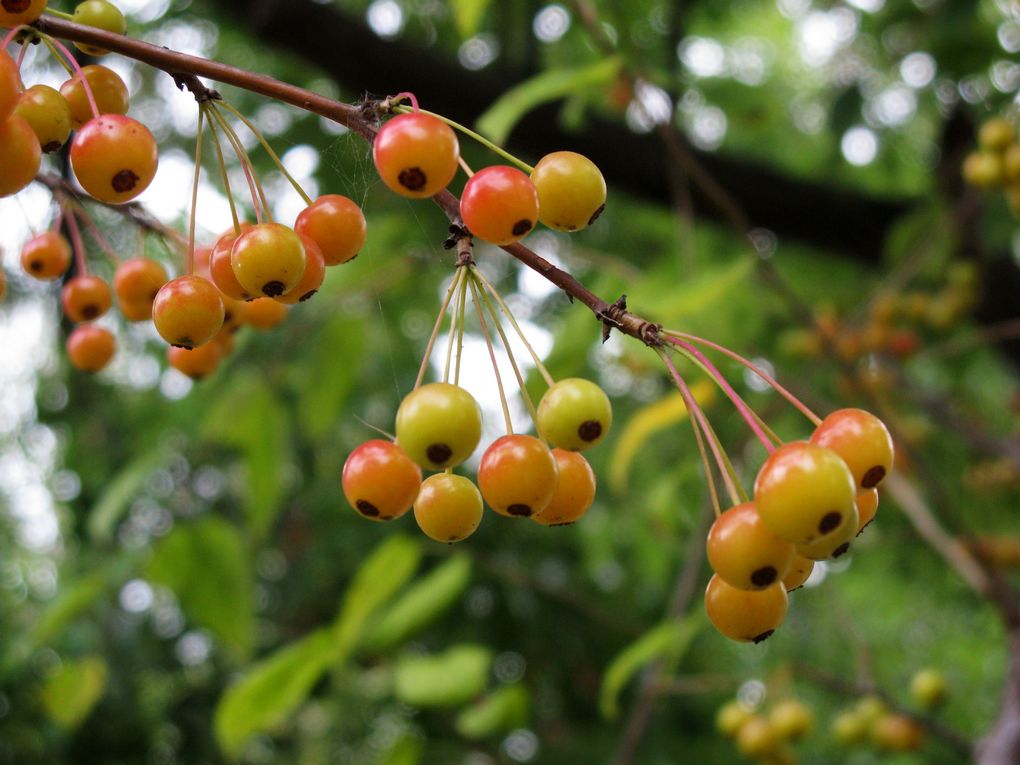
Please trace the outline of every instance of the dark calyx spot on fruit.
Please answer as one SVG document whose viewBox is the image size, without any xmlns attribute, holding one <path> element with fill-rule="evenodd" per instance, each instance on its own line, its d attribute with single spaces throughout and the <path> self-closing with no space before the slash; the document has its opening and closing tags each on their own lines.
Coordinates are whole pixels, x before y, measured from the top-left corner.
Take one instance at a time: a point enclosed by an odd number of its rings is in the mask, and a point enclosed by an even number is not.
<svg viewBox="0 0 1020 765">
<path fill-rule="evenodd" d="M 44 265 L 42 261 L 38 260 L 34 260 L 29 263 L 30 270 L 37 273 L 43 271 Z"/>
<path fill-rule="evenodd" d="M 81 308 L 81 314 L 83 318 L 91 320 L 99 316 L 100 312 L 99 306 L 92 304 L 87 304 Z"/>
<path fill-rule="evenodd" d="M 778 575 L 778 571 L 773 566 L 765 566 L 754 571 L 750 577 L 752 584 L 758 587 L 766 587 L 772 584 L 776 579 Z"/>
<path fill-rule="evenodd" d="M 16 13 L 23 12 L 29 8 L 31 0 L 3 0 L 0 4 L 6 12 Z"/>
<path fill-rule="evenodd" d="M 426 450 L 426 457 L 434 464 L 439 465 L 443 465 L 452 457 L 452 448 L 443 443 L 436 443 L 428 446 Z"/>
<path fill-rule="evenodd" d="M 605 209 L 605 204 L 601 204 L 595 211 L 590 218 L 588 222 L 589 226 L 593 224 L 601 215 Z"/>
<path fill-rule="evenodd" d="M 839 526 L 843 516 L 838 512 L 832 511 L 823 516 L 819 523 L 818 528 L 822 534 L 826 534 L 834 530 Z"/>
<path fill-rule="evenodd" d="M 365 516 L 370 517 L 378 517 L 380 514 L 379 510 L 371 503 L 362 499 L 358 499 L 355 505 L 358 511 Z"/>
<path fill-rule="evenodd" d="M 262 291 L 266 296 L 275 297 L 284 293 L 285 285 L 283 282 L 274 280 L 266 283 L 262 286 Z"/>
<path fill-rule="evenodd" d="M 314 296 L 317 292 L 317 290 L 312 290 L 305 293 L 299 298 L 299 302 L 303 302 L 309 299 Z"/>
<path fill-rule="evenodd" d="M 178 347 L 190 350 L 194 348 L 194 341 L 189 337 L 182 337 L 184 338 L 179 338 L 170 344 L 175 347 Z"/>
<path fill-rule="evenodd" d="M 136 173 L 129 169 L 124 169 L 114 175 L 111 182 L 112 187 L 116 192 L 121 193 L 128 192 L 134 189 L 140 179 Z"/>
<path fill-rule="evenodd" d="M 835 549 L 832 554 L 832 558 L 834 559 L 838 558 L 844 554 L 849 550 L 850 544 L 849 542 L 844 542 Z"/>
<path fill-rule="evenodd" d="M 507 508 L 507 512 L 511 515 L 516 516 L 529 517 L 532 513 L 531 507 L 525 504 L 512 504 Z"/>
<path fill-rule="evenodd" d="M 457 535 L 453 535 L 449 536 L 447 541 L 452 544 L 453 543 L 459 541 L 460 537 Z"/>
<path fill-rule="evenodd" d="M 224 324 L 229 324 L 233 319 L 233 312 L 230 310 L 225 310 L 224 317 L 224 321 L 223 319 Z"/>
<path fill-rule="evenodd" d="M 864 488 L 872 488 L 879 484 L 885 476 L 886 472 L 885 468 L 880 465 L 876 465 L 868 470 L 864 475 L 861 482 Z"/>
<path fill-rule="evenodd" d="M 560 522 L 549 524 L 550 527 L 558 527 L 574 525 L 575 521 L 566 521 L 564 522 Z"/>
<path fill-rule="evenodd" d="M 758 635 L 752 639 L 753 644 L 758 644 L 769 638 L 775 631 L 770 629 Z"/>
<path fill-rule="evenodd" d="M 857 532 L 856 536 L 860 536 L 868 526 L 870 526 L 873 521 L 869 521 Z"/>
<path fill-rule="evenodd" d="M 398 176 L 398 182 L 405 188 L 412 191 L 419 191 L 425 187 L 427 182 L 427 176 L 419 167 L 415 167 L 407 168 L 401 171 Z"/>
<path fill-rule="evenodd" d="M 787 590 L 787 593 L 790 593 L 796 591 L 800 589 L 805 585 L 801 584 L 796 587 Z"/>
<path fill-rule="evenodd" d="M 603 431 L 601 423 L 596 420 L 589 420 L 582 423 L 578 428 L 578 435 L 584 442 L 593 442 L 601 436 Z"/>
<path fill-rule="evenodd" d="M 512 232 L 513 236 L 522 236 L 532 229 L 534 225 L 533 221 L 522 219 L 517 222 L 513 225 Z"/>
<path fill-rule="evenodd" d="M 52 141 L 41 147 L 44 154 L 45 153 L 51 153 L 60 149 L 63 144 L 59 141 Z"/>
</svg>

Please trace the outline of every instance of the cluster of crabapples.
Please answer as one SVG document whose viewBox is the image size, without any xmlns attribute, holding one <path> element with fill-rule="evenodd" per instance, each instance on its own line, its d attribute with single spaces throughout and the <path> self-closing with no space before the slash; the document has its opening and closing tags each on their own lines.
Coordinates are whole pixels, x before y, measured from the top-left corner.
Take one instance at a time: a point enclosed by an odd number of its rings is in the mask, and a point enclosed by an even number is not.
<svg viewBox="0 0 1020 765">
<path fill-rule="evenodd" d="M 412 508 L 420 529 L 433 540 L 450 543 L 460 541 L 474 533 L 483 518 L 483 501 L 499 515 L 529 519 L 546 526 L 572 524 L 585 514 L 595 499 L 596 483 L 594 472 L 581 452 L 603 441 L 612 423 L 610 400 L 597 384 L 581 378 L 567 378 L 552 385 L 542 398 L 537 411 L 537 436 L 508 433 L 487 446 L 478 468 L 477 483 L 451 471 L 474 453 L 482 434 L 481 410 L 471 393 L 456 384 L 437 382 L 420 386 L 403 399 L 396 414 L 396 441 L 373 439 L 358 447 L 346 458 L 341 483 L 348 502 L 364 517 L 377 521 L 394 520 Z M 422 481 L 422 470 L 439 471 Z"/>
<path fill-rule="evenodd" d="M 842 556 L 849 548 L 851 541 L 874 519 L 879 501 L 877 487 L 893 465 L 893 442 L 882 420 L 861 409 L 840 409 L 822 420 L 808 441 L 788 442 L 771 453 L 756 476 L 752 501 L 729 508 L 717 518 L 708 535 L 707 552 L 714 574 L 704 595 L 709 619 L 722 634 L 734 640 L 757 643 L 769 637 L 784 621 L 788 606 L 788 593 L 804 585 L 816 562 Z"/>
<path fill-rule="evenodd" d="M 1017 141 L 1017 132 L 1014 123 L 1009 119 L 1000 117 L 987 120 L 981 125 L 978 135 L 978 149 L 972 152 L 965 158 L 962 169 L 963 178 L 969 184 L 977 188 L 988 190 L 1002 190 L 1011 209 L 1016 216 L 1020 217 L 1020 145 Z"/>
<path fill-rule="evenodd" d="M 806 703 L 794 697 L 787 697 L 773 704 L 767 709 L 754 709 L 739 700 L 731 700 L 717 710 L 715 720 L 717 730 L 724 736 L 733 740 L 739 752 L 745 756 L 772 765 L 795 762 L 792 746 L 801 741 L 813 731 L 815 723 L 815 715 Z"/>
</svg>

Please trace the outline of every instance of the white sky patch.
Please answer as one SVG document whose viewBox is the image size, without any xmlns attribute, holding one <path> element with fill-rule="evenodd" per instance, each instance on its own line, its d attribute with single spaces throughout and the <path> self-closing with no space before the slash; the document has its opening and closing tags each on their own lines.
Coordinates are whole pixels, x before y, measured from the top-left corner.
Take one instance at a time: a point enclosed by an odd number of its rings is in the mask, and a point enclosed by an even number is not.
<svg viewBox="0 0 1020 765">
<path fill-rule="evenodd" d="M 533 31 L 537 39 L 546 43 L 551 43 L 560 40 L 567 32 L 571 25 L 571 17 L 565 7 L 559 4 L 550 4 L 539 10 L 536 14 L 533 21 Z"/>
<path fill-rule="evenodd" d="M 896 127 L 904 125 L 915 115 L 917 107 L 917 100 L 913 91 L 905 85 L 894 84 L 881 92 L 874 98 L 872 105 L 875 119 L 882 125 Z"/>
<path fill-rule="evenodd" d="M 715 39 L 694 36 L 686 39 L 678 45 L 678 56 L 687 70 L 697 77 L 705 78 L 722 76 L 727 73 L 726 57 L 726 48 Z"/>
<path fill-rule="evenodd" d="M 487 34 L 480 34 L 472 37 L 462 43 L 458 50 L 458 60 L 464 68 L 473 71 L 479 70 L 488 65 L 498 57 L 500 50 L 498 41 L 494 36 Z"/>
<path fill-rule="evenodd" d="M 704 150 L 714 150 L 721 145 L 726 135 L 728 124 L 726 116 L 722 109 L 715 106 L 706 106 L 697 110 L 690 119 L 689 135 L 693 144 Z"/>
<path fill-rule="evenodd" d="M 820 66 L 828 63 L 843 46 L 852 41 L 858 30 L 858 15 L 850 9 L 837 7 L 829 11 L 811 11 L 799 22 L 797 31 L 798 47 L 802 60 L 809 65 Z"/>
<path fill-rule="evenodd" d="M 884 8 L 885 4 L 885 0 L 846 0 L 847 4 L 867 13 L 876 13 Z"/>
<path fill-rule="evenodd" d="M 930 84 L 934 79 L 937 72 L 937 66 L 934 57 L 924 51 L 915 51 L 904 57 L 900 65 L 900 76 L 907 85 L 914 88 L 923 88 Z"/>
<path fill-rule="evenodd" d="M 879 144 L 878 138 L 875 132 L 865 126 L 855 126 L 845 132 L 841 141 L 841 150 L 846 160 L 851 164 L 857 166 L 864 166 L 870 164 L 877 155 Z"/>
<path fill-rule="evenodd" d="M 400 4 L 392 0 L 376 0 L 369 7 L 366 13 L 366 20 L 371 29 L 379 36 L 385 39 L 390 39 L 398 35 L 404 26 L 404 12 Z"/>
<path fill-rule="evenodd" d="M 626 121 L 632 130 L 639 133 L 646 133 L 654 129 L 655 125 L 668 123 L 671 119 L 673 106 L 670 96 L 664 89 L 644 81 L 638 81 L 635 86 L 635 98 L 628 106 L 626 113 Z"/>
</svg>

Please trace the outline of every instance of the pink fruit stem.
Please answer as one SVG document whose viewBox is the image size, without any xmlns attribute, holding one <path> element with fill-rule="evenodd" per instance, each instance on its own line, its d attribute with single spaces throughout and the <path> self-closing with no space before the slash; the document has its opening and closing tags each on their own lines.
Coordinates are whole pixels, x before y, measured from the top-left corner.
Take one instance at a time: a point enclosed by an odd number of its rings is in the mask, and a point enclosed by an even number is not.
<svg viewBox="0 0 1020 765">
<path fill-rule="evenodd" d="M 8 32 L 0 43 L 0 48 L 6 51 L 6 49 L 14 40 L 17 35 L 23 31 L 34 31 L 30 27 L 23 25 L 18 25 Z"/>
<path fill-rule="evenodd" d="M 69 62 L 80 79 L 94 117 L 98 118 L 100 114 L 92 89 L 86 78 L 82 72 L 81 66 L 69 49 L 54 37 L 50 37 L 50 41 L 64 56 Z"/>
<path fill-rule="evenodd" d="M 79 206 L 75 206 L 75 212 L 96 242 L 113 263 L 115 267 L 120 263 L 120 259 L 117 255 L 109 241 L 98 228 L 85 210 Z"/>
<path fill-rule="evenodd" d="M 709 340 L 685 333 L 671 332 L 667 334 L 667 340 L 670 336 L 681 338 L 691 342 L 706 346 L 723 354 L 744 366 L 755 374 L 784 398 L 817 427 L 823 420 L 780 383 L 762 369 L 750 361 L 731 350 Z"/>
<path fill-rule="evenodd" d="M 63 216 L 70 234 L 77 269 L 79 276 L 88 274 L 84 245 L 80 229 L 72 212 L 68 206 L 63 207 Z"/>
<path fill-rule="evenodd" d="M 420 110 L 416 96 L 410 92 L 402 92 L 395 95 L 391 100 L 391 102 L 396 103 L 405 99 L 409 101 L 414 112 L 418 112 Z"/>
</svg>

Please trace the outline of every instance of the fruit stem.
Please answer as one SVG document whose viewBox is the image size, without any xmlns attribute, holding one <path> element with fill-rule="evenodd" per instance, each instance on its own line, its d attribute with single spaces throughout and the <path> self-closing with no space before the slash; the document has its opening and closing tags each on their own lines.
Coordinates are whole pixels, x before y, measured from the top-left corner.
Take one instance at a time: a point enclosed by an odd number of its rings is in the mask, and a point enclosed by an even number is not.
<svg viewBox="0 0 1020 765">
<path fill-rule="evenodd" d="M 191 204 L 191 212 L 189 224 L 189 232 L 185 272 L 187 276 L 194 273 L 194 258 L 197 200 L 201 169 L 201 159 L 203 130 L 205 122 L 206 110 L 203 104 L 200 104 L 197 127 L 195 157 L 195 168 Z"/>
<path fill-rule="evenodd" d="M 448 383 L 450 374 L 451 363 L 453 356 L 453 348 L 458 329 L 463 326 L 464 318 L 461 307 L 462 302 L 462 298 L 466 293 L 466 278 L 460 274 L 461 267 L 458 267 L 459 283 L 456 294 L 453 312 L 451 318 L 449 334 L 445 358 L 443 381 Z M 455 376 L 459 377 L 459 367 L 455 372 Z"/>
<path fill-rule="evenodd" d="M 45 11 L 46 14 L 52 16 L 64 19 L 72 22 L 74 18 L 72 14 L 64 12 L 51 8 L 53 7 L 48 7 Z"/>
<path fill-rule="evenodd" d="M 479 290 L 474 280 L 470 280 L 469 284 L 472 294 L 472 298 L 476 308 L 479 321 L 486 343 L 496 380 L 504 416 L 506 430 L 508 435 L 513 435 L 513 430 L 511 416 L 492 342 L 482 310 L 479 295 Z"/>
<path fill-rule="evenodd" d="M 527 349 L 544 380 L 549 387 L 555 384 L 555 381 L 528 340 L 506 303 L 495 288 L 478 269 L 474 269 L 475 274 L 482 285 L 493 297 L 507 318 Z"/>
<path fill-rule="evenodd" d="M 424 378 L 428 363 L 430 358 L 444 318 L 455 290 L 463 277 L 463 272 L 461 268 L 457 270 L 444 299 L 428 342 L 426 348 L 418 374 L 415 383 L 414 390 L 420 387 Z"/>
<path fill-rule="evenodd" d="M 220 141 L 219 131 L 215 120 L 210 120 L 208 124 L 213 137 L 213 145 L 216 152 L 218 162 L 225 194 L 228 200 L 235 236 L 239 236 L 241 232 L 240 222 L 233 197 L 226 165 Z"/>
<path fill-rule="evenodd" d="M 411 92 L 406 92 L 406 91 L 397 94 L 390 99 L 392 104 L 396 104 L 405 99 L 409 101 L 414 112 L 419 112 L 420 110 L 418 101 L 415 95 Z"/>
<path fill-rule="evenodd" d="M 62 67 L 68 75 L 70 77 L 74 77 L 75 73 L 74 69 L 69 65 L 47 36 L 43 35 L 41 38 L 43 43 L 48 49 L 53 57 Z"/>
<path fill-rule="evenodd" d="M 501 341 L 514 372 L 518 383 L 519 389 L 537 430 L 537 412 L 526 385 L 525 380 L 513 355 L 509 341 L 499 319 L 499 314 L 483 288 L 480 293 L 486 308 L 500 337 Z M 477 269 L 471 266 L 471 274 L 474 283 L 478 283 L 476 274 Z"/>
<path fill-rule="evenodd" d="M 262 188 L 259 183 L 253 167 L 247 154 L 236 133 L 219 111 L 213 106 L 210 110 L 210 114 L 218 121 L 239 162 L 246 177 L 250 192 L 257 223 L 261 225 L 266 220 L 272 223 L 272 217 Z"/>
<path fill-rule="evenodd" d="M 88 272 L 84 244 L 80 229 L 71 210 L 69 205 L 62 205 L 62 214 L 70 235 L 78 275 L 86 275 Z"/>
<path fill-rule="evenodd" d="M 116 267 L 120 263 L 120 259 L 107 238 L 102 233 L 91 218 L 86 209 L 79 203 L 74 203 L 72 209 L 87 229 L 99 246 Z"/>
<path fill-rule="evenodd" d="M 708 347 L 721 353 L 736 361 L 754 373 L 802 413 L 816 427 L 821 423 L 822 419 L 775 379 L 755 364 L 731 350 L 725 347 L 706 339 L 685 333 L 669 330 L 665 330 L 663 334 L 668 341 L 670 337 L 679 338 Z"/>
<path fill-rule="evenodd" d="M 52 44 L 65 57 L 81 80 L 83 88 L 85 92 L 94 118 L 98 118 L 100 114 L 92 89 L 86 78 L 82 72 L 82 68 L 77 60 L 67 47 L 62 44 L 58 39 L 52 37 L 44 36 L 48 47 Z"/>
<path fill-rule="evenodd" d="M 458 309 L 459 322 L 457 328 L 457 346 L 454 377 L 454 384 L 459 385 L 461 365 L 463 349 L 463 342 L 466 320 L 466 308 L 467 288 L 462 288 L 459 294 Z"/>
<path fill-rule="evenodd" d="M 670 357 L 667 351 L 660 348 L 659 354 L 678 387 L 692 420 L 697 420 L 705 435 L 722 479 L 733 504 L 737 504 L 742 501 L 746 501 L 746 496 L 742 488 L 738 488 L 732 464 L 724 453 L 718 438 L 706 416 Z"/>
<path fill-rule="evenodd" d="M 476 132 L 442 115 L 422 109 L 418 109 L 416 104 L 413 109 L 408 107 L 398 106 L 392 108 L 393 112 L 408 113 L 413 111 L 432 116 L 438 119 L 453 128 L 472 138 L 487 148 L 515 165 L 525 172 L 529 174 L 533 171 L 533 167 L 524 162 Z"/>
<path fill-rule="evenodd" d="M 26 25 L 17 25 L 6 34 L 0 42 L 0 49 L 5 50 L 21 32 L 27 32 L 37 34 L 39 34 L 38 31 Z"/>
<path fill-rule="evenodd" d="M 731 401 L 755 435 L 770 454 L 775 450 L 775 446 L 758 424 L 758 419 L 751 409 L 736 392 L 722 374 L 702 352 L 688 342 L 678 337 L 667 336 L 665 340 L 683 350 L 685 356 L 695 358 Z"/>
<path fill-rule="evenodd" d="M 246 118 L 240 111 L 228 103 L 222 100 L 214 103 L 214 109 L 222 106 L 242 122 L 254 135 L 285 177 L 291 184 L 307 205 L 311 205 L 313 201 L 296 179 L 292 176 L 264 136 L 251 121 Z"/>
</svg>

